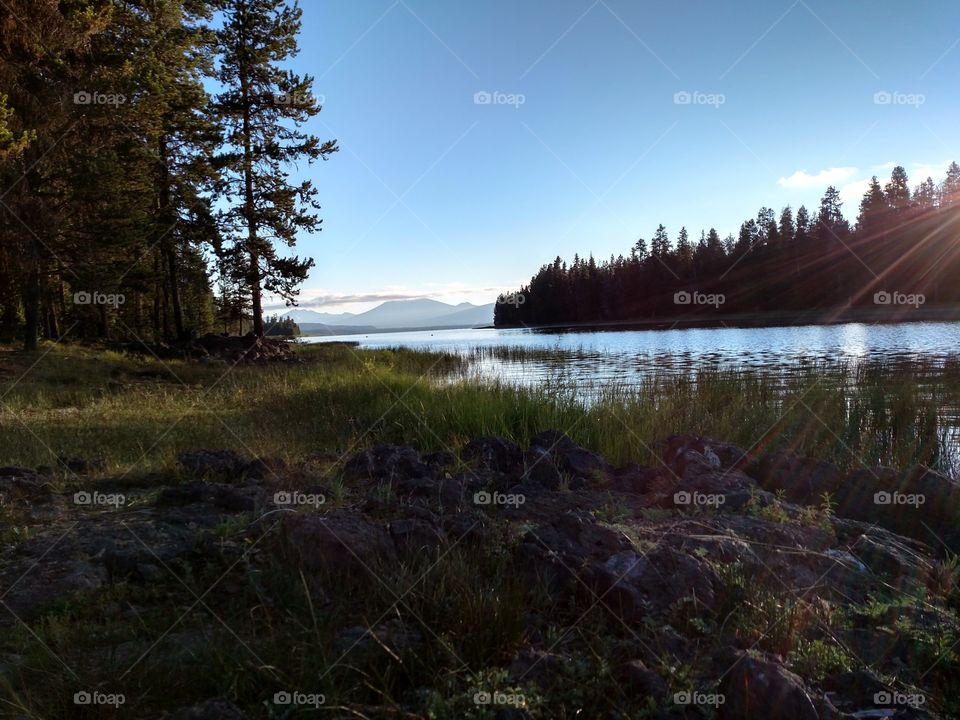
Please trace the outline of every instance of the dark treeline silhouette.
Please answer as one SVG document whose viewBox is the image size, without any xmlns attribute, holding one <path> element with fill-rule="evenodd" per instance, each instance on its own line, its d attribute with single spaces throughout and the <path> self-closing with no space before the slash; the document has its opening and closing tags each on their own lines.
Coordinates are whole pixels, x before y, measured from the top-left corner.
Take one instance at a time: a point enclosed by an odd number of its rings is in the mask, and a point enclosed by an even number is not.
<svg viewBox="0 0 960 720">
<path fill-rule="evenodd" d="M 692 239 L 684 227 L 672 244 L 665 227 L 660 225 L 649 242 L 640 238 L 627 255 L 601 262 L 576 256 L 569 265 L 560 258 L 542 267 L 526 287 L 497 299 L 494 324 L 500 326 L 656 320 L 726 315 L 735 313 L 790 312 L 890 305 L 899 315 L 919 306 L 960 302 L 960 166 L 953 162 L 939 187 L 929 178 L 911 192 L 904 167 L 896 167 L 885 186 L 874 176 L 862 200 L 855 226 L 845 219 L 838 190 L 828 188 L 817 210 L 784 208 L 779 214 L 767 207 L 742 224 L 738 235 L 721 238 L 713 228 Z"/>
<path fill-rule="evenodd" d="M 335 141 L 322 142 L 298 129 L 321 108 L 312 94 L 312 77 L 293 74 L 284 66 L 296 54 L 302 14 L 296 3 L 277 0 L 6 0 L 0 3 L 0 339 L 22 338 L 27 349 L 36 348 L 38 338 L 126 336 L 131 339 L 177 339 L 234 324 L 264 335 L 263 294 L 270 293 L 292 303 L 313 261 L 290 254 L 298 232 L 320 229 L 313 185 L 288 177 L 293 163 L 324 158 L 337 150 Z"/>
</svg>

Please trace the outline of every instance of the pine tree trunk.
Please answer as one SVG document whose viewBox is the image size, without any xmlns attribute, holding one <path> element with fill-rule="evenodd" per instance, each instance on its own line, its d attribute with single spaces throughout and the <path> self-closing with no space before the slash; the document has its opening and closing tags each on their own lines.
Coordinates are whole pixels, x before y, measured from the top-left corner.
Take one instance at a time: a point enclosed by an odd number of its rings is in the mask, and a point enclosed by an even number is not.
<svg viewBox="0 0 960 720">
<path fill-rule="evenodd" d="M 41 292 L 37 253 L 35 242 L 31 240 L 31 256 L 28 261 L 30 264 L 27 275 L 23 295 L 25 321 L 24 336 L 24 351 L 31 352 L 38 350 L 38 340 L 40 325 L 40 310 Z"/>
<path fill-rule="evenodd" d="M 253 168 L 250 108 L 251 102 L 248 78 L 245 69 L 241 67 L 239 74 L 243 106 L 243 124 L 245 213 L 248 233 L 247 244 L 250 263 L 248 279 L 250 287 L 252 306 L 253 334 L 260 339 L 264 336 L 259 258 L 253 187 Z"/>
<path fill-rule="evenodd" d="M 163 234 L 163 251 L 168 277 L 175 332 L 178 340 L 184 340 L 186 335 L 179 289 L 179 276 L 177 258 L 172 225 L 177 221 L 172 217 L 170 179 L 168 169 L 167 144 L 165 136 L 161 136 L 159 143 L 159 154 L 161 165 L 159 184 L 159 215 L 161 219 L 160 230 Z"/>
</svg>

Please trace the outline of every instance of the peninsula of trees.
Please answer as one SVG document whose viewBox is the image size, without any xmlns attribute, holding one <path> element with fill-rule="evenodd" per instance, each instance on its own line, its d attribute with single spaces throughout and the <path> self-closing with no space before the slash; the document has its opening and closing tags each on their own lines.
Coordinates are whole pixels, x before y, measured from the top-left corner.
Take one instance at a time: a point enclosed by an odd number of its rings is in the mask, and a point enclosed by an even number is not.
<svg viewBox="0 0 960 720">
<path fill-rule="evenodd" d="M 665 320 L 696 316 L 714 318 L 740 313 L 792 312 L 886 305 L 904 313 L 916 307 L 960 303 L 960 166 L 953 162 L 939 186 L 929 177 L 912 190 L 904 167 L 896 167 L 884 185 L 874 176 L 861 202 L 855 226 L 845 219 L 838 189 L 828 188 L 817 210 L 783 208 L 779 215 L 767 207 L 741 225 L 738 236 L 722 237 L 712 228 L 693 239 L 685 226 L 672 242 L 662 223 L 649 242 L 639 238 L 627 254 L 601 262 L 576 256 L 571 265 L 558 258 L 541 268 L 527 286 L 499 298 L 494 312 L 496 326 L 512 326 Z"/>
</svg>

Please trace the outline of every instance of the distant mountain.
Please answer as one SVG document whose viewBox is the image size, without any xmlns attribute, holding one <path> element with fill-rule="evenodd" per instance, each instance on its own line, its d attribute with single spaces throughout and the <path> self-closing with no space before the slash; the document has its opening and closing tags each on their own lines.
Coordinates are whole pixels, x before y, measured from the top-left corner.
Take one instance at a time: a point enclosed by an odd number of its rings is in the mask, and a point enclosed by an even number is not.
<svg viewBox="0 0 960 720">
<path fill-rule="evenodd" d="M 332 322 L 340 324 L 345 324 L 349 318 L 355 317 L 353 313 L 346 313 L 336 314 L 324 313 L 306 309 L 297 308 L 286 313 L 285 316 L 290 317 L 299 324 L 308 323 L 326 324 Z"/>
<path fill-rule="evenodd" d="M 430 299 L 387 301 L 372 309 L 360 314 L 349 313 L 331 314 L 302 309 L 295 309 L 285 314 L 297 322 L 304 334 L 328 334 L 339 329 L 345 332 L 363 332 L 402 329 L 413 329 L 447 327 L 469 327 L 492 324 L 494 304 L 476 305 L 466 302 L 453 305 Z"/>
</svg>

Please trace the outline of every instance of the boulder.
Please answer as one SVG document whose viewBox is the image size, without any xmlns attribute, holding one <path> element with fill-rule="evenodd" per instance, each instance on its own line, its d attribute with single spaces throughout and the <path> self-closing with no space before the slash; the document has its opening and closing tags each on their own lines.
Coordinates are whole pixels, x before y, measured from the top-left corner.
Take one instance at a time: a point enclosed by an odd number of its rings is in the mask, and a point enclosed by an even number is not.
<svg viewBox="0 0 960 720">
<path fill-rule="evenodd" d="M 532 447 L 523 456 L 524 470 L 524 478 L 549 490 L 557 490 L 561 487 L 562 476 L 550 453 L 546 449 L 539 447 Z"/>
<path fill-rule="evenodd" d="M 722 720 L 745 720 L 763 717 L 767 720 L 821 720 L 802 679 L 776 663 L 754 657 L 744 653 L 725 677 L 720 688 L 725 700 L 719 707 L 718 717 Z"/>
<path fill-rule="evenodd" d="M 347 462 L 344 468 L 344 475 L 349 480 L 366 480 L 373 479 L 390 482 L 417 477 L 431 477 L 431 469 L 421 461 L 416 450 L 412 447 L 384 444 L 354 454 Z"/>
<path fill-rule="evenodd" d="M 510 473 L 518 469 L 522 462 L 522 452 L 518 445 L 510 440 L 499 437 L 483 437 L 471 441 L 463 448 L 462 455 L 464 460 L 486 469 L 506 473 Z"/>
<path fill-rule="evenodd" d="M 376 572 L 383 567 L 397 562 L 397 555 L 391 536 L 382 524 L 375 523 L 359 512 L 350 510 L 337 510 L 325 515 L 301 513 L 288 515 L 283 521 L 281 533 L 284 544 L 305 571 L 349 575 L 370 579 L 369 575 Z"/>
<path fill-rule="evenodd" d="M 846 479 L 836 493 L 836 515 L 882 526 L 897 533 L 935 545 L 948 542 L 948 547 L 955 552 L 960 551 L 959 537 L 955 533 L 960 517 L 960 484 L 923 466 L 902 473 L 890 467 L 877 466 L 856 471 Z"/>
<path fill-rule="evenodd" d="M 646 666 L 642 660 L 633 660 L 619 667 L 616 672 L 617 676 L 623 685 L 625 693 L 629 696 L 637 698 L 651 698 L 658 703 L 664 703 L 669 695 L 669 687 L 660 675 Z"/>
<path fill-rule="evenodd" d="M 705 471 L 724 471 L 737 470 L 749 473 L 755 472 L 756 459 L 748 453 L 735 445 L 706 438 L 694 433 L 671 436 L 657 444 L 658 455 L 664 465 L 680 479 L 689 473 L 696 474 Z"/>
<path fill-rule="evenodd" d="M 803 456 L 788 450 L 782 450 L 762 459 L 759 463 L 755 477 L 761 487 L 773 493 L 783 491 L 785 499 L 791 502 L 810 505 L 818 505 L 822 503 L 824 494 L 834 495 L 843 483 L 843 475 L 837 466 L 830 463 Z"/>
<path fill-rule="evenodd" d="M 590 479 L 606 473 L 611 469 L 607 462 L 598 454 L 579 446 L 563 432 L 555 430 L 548 430 L 537 434 L 531 441 L 531 449 L 539 449 L 545 451 L 554 461 L 559 470 L 572 476 Z"/>
</svg>

